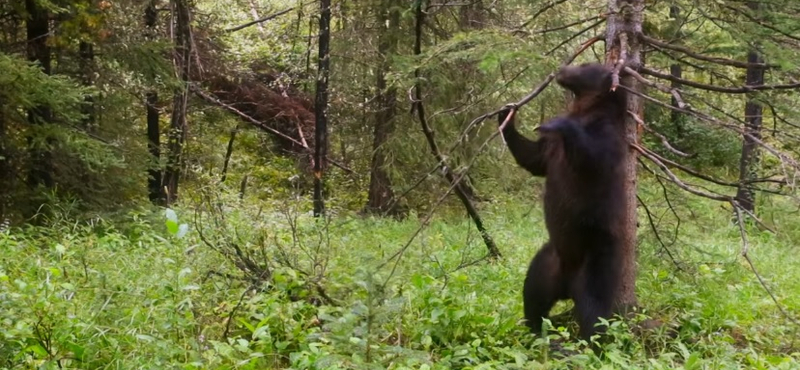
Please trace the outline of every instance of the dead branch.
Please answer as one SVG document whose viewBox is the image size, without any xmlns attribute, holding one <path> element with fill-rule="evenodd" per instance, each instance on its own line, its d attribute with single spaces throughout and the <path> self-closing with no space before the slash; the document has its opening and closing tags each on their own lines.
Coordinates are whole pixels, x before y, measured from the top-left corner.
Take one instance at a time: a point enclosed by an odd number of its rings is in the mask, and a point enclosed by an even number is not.
<svg viewBox="0 0 800 370">
<path fill-rule="evenodd" d="M 795 89 L 800 88 L 800 83 L 795 83 L 771 85 L 762 85 L 748 86 L 728 87 L 718 86 L 696 82 L 691 80 L 676 77 L 670 74 L 663 73 L 646 67 L 641 67 L 640 71 L 644 74 L 669 81 L 704 90 L 732 94 L 743 94 L 757 91 L 772 90 Z"/>
<path fill-rule="evenodd" d="M 733 198 L 729 196 L 700 190 L 686 184 L 676 175 L 662 162 L 656 157 L 652 155 L 650 151 L 634 143 L 629 143 L 630 146 L 637 150 L 640 154 L 648 159 L 658 167 L 661 169 L 670 181 L 682 189 L 690 193 L 705 198 L 725 202 L 729 202 Z"/>
<path fill-rule="evenodd" d="M 462 184 L 461 175 L 458 180 L 448 165 L 445 158 L 440 151 L 434 137 L 433 132 L 427 122 L 422 98 L 421 73 L 418 67 L 415 71 L 414 98 L 412 102 L 412 112 L 416 111 L 419 120 L 424 134 L 429 145 L 431 151 L 439 164 L 444 176 L 455 188 L 456 194 L 463 204 L 468 214 L 475 224 L 481 235 L 490 255 L 494 258 L 498 258 L 502 255 L 483 224 L 483 222 L 476 209 L 466 192 Z M 422 7 L 422 1 L 416 5 L 416 36 L 414 48 L 414 55 L 421 55 L 421 50 L 422 26 L 424 18 L 424 13 Z"/>
<path fill-rule="evenodd" d="M 736 188 L 741 185 L 740 183 L 726 182 L 701 173 L 688 167 L 663 157 L 652 151 L 644 147 L 641 147 L 642 150 L 646 150 L 650 155 L 656 158 L 661 162 L 669 166 L 676 168 L 689 175 L 700 179 L 706 181 L 722 186 L 732 187 Z M 769 189 L 757 188 L 752 188 L 757 191 L 779 195 L 783 195 L 781 192 Z M 745 183 L 749 185 L 758 182 L 765 182 L 753 180 Z"/>
<path fill-rule="evenodd" d="M 800 41 L 800 37 L 793 35 L 774 26 L 770 24 L 766 23 L 742 10 L 729 5 L 724 5 L 724 7 L 729 9 L 743 16 L 749 20 L 763 27 L 778 33 L 785 37 L 795 41 Z"/>
<path fill-rule="evenodd" d="M 619 38 L 620 44 L 619 48 L 620 52 L 614 67 L 611 75 L 612 81 L 610 91 L 615 91 L 619 85 L 620 81 L 619 73 L 623 70 L 627 61 L 628 39 L 628 34 L 624 32 L 619 34 Z"/>
<path fill-rule="evenodd" d="M 660 91 L 670 94 L 676 101 L 679 108 L 687 107 L 678 89 L 669 87 L 665 85 L 646 79 L 633 69 L 629 67 L 625 67 L 624 70 L 638 81 L 643 84 L 647 86 L 655 88 Z"/>
<path fill-rule="evenodd" d="M 746 69 L 747 68 L 752 67 L 773 68 L 778 65 L 762 63 L 749 63 L 726 58 L 708 56 L 695 52 L 688 48 L 678 45 L 665 42 L 645 35 L 641 35 L 641 40 L 657 49 L 666 49 L 682 53 L 694 59 L 708 62 L 716 64 L 734 67 Z"/>
<path fill-rule="evenodd" d="M 742 212 L 743 208 L 735 201 L 731 201 L 731 204 L 734 208 L 742 242 L 742 250 L 741 254 L 750 267 L 752 271 L 757 278 L 762 287 L 768 294 L 779 310 L 784 317 L 796 325 L 800 327 L 800 322 L 788 313 L 785 309 L 779 302 L 774 294 L 755 267 L 749 256 L 749 245 L 746 233 Z"/>
<path fill-rule="evenodd" d="M 294 10 L 294 6 L 270 15 L 264 17 L 244 24 L 231 28 L 225 30 L 226 33 L 230 33 L 241 30 L 248 27 L 268 21 L 278 17 L 287 13 Z"/>
<path fill-rule="evenodd" d="M 525 31 L 520 28 L 518 28 L 512 31 L 515 34 L 538 35 L 561 30 L 565 29 L 588 22 L 607 17 L 607 14 L 603 14 L 597 15 L 585 18 L 563 25 L 549 28 L 530 31 Z"/>
<path fill-rule="evenodd" d="M 647 131 L 660 139 L 663 146 L 672 153 L 685 158 L 690 158 L 694 156 L 681 151 L 675 148 L 671 145 L 666 137 L 662 134 L 649 127 L 638 115 L 630 111 L 626 112 L 640 125 Z"/>
<path fill-rule="evenodd" d="M 548 56 L 553 53 L 564 45 L 570 42 L 574 39 L 591 30 L 605 22 L 607 18 L 603 18 L 598 21 L 581 30 L 564 40 L 549 51 L 543 55 Z M 597 37 L 599 42 L 600 37 Z"/>
<path fill-rule="evenodd" d="M 568 0 L 555 0 L 550 2 L 541 8 L 535 13 L 525 22 L 516 28 L 521 29 L 526 27 L 535 20 L 542 14 L 548 10 L 554 7 L 567 1 Z"/>
<path fill-rule="evenodd" d="M 640 96 L 646 100 L 663 107 L 690 115 L 701 120 L 729 129 L 752 140 L 777 158 L 781 160 L 781 164 L 787 163 L 796 170 L 800 170 L 800 166 L 796 161 L 782 153 L 762 140 L 745 131 L 741 127 L 729 123 L 723 122 L 716 118 L 694 110 L 688 105 L 684 108 L 672 106 L 652 97 L 621 85 L 624 88 L 630 93 Z M 784 174 L 788 177 L 788 173 L 784 170 Z"/>
<path fill-rule="evenodd" d="M 666 244 L 663 240 L 656 226 L 650 210 L 646 203 L 637 195 L 637 199 L 644 209 L 650 226 L 657 240 L 663 249 L 667 254 L 671 260 L 678 270 L 683 271 L 683 269 L 675 258 Z"/>
</svg>

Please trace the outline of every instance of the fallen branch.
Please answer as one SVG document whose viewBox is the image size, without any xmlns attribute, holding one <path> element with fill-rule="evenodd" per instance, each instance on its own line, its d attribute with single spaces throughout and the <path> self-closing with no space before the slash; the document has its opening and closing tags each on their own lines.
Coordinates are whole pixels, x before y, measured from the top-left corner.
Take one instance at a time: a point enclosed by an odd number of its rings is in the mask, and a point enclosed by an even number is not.
<svg viewBox="0 0 800 370">
<path fill-rule="evenodd" d="M 463 175 L 456 179 L 452 170 L 447 166 L 445 157 L 441 153 L 435 140 L 433 132 L 427 122 L 422 101 L 422 93 L 420 79 L 420 70 L 415 68 L 414 98 L 412 102 L 412 111 L 416 111 L 424 134 L 429 145 L 431 151 L 439 164 L 444 176 L 455 188 L 456 193 L 466 209 L 468 215 L 472 218 L 484 241 L 491 257 L 496 258 L 501 257 L 501 254 L 485 227 L 475 207 L 470 200 L 463 187 L 462 182 Z M 424 14 L 422 7 L 422 0 L 416 5 L 416 37 L 414 49 L 414 55 L 421 55 L 421 47 L 422 29 Z"/>
<path fill-rule="evenodd" d="M 215 97 L 194 85 L 190 85 L 190 90 L 203 100 L 223 108 L 236 115 L 258 128 L 268 132 L 292 143 L 300 147 L 305 151 L 311 153 L 312 149 L 308 147 L 305 143 L 297 140 L 259 121 L 236 108 L 219 100 Z M 325 156 L 327 161 L 337 167 L 349 174 L 354 174 L 355 172 L 337 161 Z"/>
</svg>

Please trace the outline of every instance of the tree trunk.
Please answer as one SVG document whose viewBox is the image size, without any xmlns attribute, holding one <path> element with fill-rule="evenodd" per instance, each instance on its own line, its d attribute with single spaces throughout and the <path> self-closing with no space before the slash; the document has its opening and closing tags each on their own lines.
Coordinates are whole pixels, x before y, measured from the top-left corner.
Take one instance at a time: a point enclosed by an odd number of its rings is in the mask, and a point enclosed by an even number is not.
<svg viewBox="0 0 800 370">
<path fill-rule="evenodd" d="M 162 173 L 160 165 L 161 155 L 159 111 L 157 107 L 159 98 L 156 90 L 151 90 L 146 93 L 145 101 L 147 128 L 147 145 L 151 160 L 151 164 L 148 170 L 148 196 L 150 201 L 154 204 L 159 205 L 163 205 L 166 199 L 162 185 Z M 146 37 L 150 39 L 154 38 L 156 34 L 156 27 L 158 18 L 157 7 L 158 0 L 151 0 L 145 10 L 145 15 Z"/>
<path fill-rule="evenodd" d="M 641 54 L 641 47 L 638 36 L 642 31 L 644 0 L 609 0 L 609 17 L 607 22 L 606 49 L 607 64 L 615 64 L 622 55 L 627 54 L 626 65 L 636 69 L 642 67 Z M 636 246 L 637 200 L 636 196 L 637 188 L 637 167 L 636 152 L 631 147 L 628 152 L 626 176 L 627 194 L 625 201 L 627 210 L 627 219 L 625 224 L 620 226 L 624 231 L 624 244 L 622 252 L 622 267 L 620 272 L 621 280 L 616 304 L 618 312 L 624 313 L 638 304 L 635 291 L 636 273 Z M 629 142 L 634 143 L 639 143 L 639 134 L 638 125 L 634 117 L 626 115 L 626 135 Z M 628 110 L 636 114 L 639 118 L 643 118 L 643 103 L 641 98 L 633 94 L 628 94 Z M 641 83 L 631 77 L 627 76 L 621 81 L 624 85 L 636 91 L 642 91 Z M 626 50 L 621 49 L 627 46 Z"/>
<path fill-rule="evenodd" d="M 387 162 L 385 145 L 390 135 L 394 130 L 394 121 L 396 113 L 396 89 L 392 87 L 387 89 L 385 76 L 390 70 L 389 58 L 397 51 L 397 36 L 400 16 L 396 1 L 388 0 L 379 9 L 378 23 L 381 27 L 378 46 L 379 56 L 382 60 L 377 72 L 376 88 L 377 92 L 376 100 L 377 108 L 375 117 L 370 179 L 367 204 L 364 210 L 368 213 L 387 215 L 396 215 L 401 211 L 396 205 L 395 196 L 386 168 Z"/>
<path fill-rule="evenodd" d="M 249 3 L 251 14 L 253 18 L 254 21 L 258 21 L 260 18 L 258 11 L 256 2 L 254 0 L 250 0 Z M 265 31 L 262 23 L 260 22 L 256 23 L 256 25 L 258 29 L 260 38 L 263 39 L 266 37 Z"/>
<path fill-rule="evenodd" d="M 313 197 L 314 209 L 314 217 L 318 217 L 324 214 L 323 183 L 323 162 L 326 156 L 327 144 L 327 114 L 328 96 L 329 58 L 330 25 L 331 17 L 331 0 L 320 0 L 319 36 L 318 51 L 318 71 L 316 83 L 315 114 L 315 142 L 314 165 L 314 193 Z"/>
<path fill-rule="evenodd" d="M 27 39 L 27 56 L 30 61 L 38 63 L 44 74 L 51 75 L 51 56 L 48 44 L 49 38 L 49 15 L 46 9 L 42 8 L 35 0 L 26 0 L 25 5 L 28 18 L 26 23 Z M 30 149 L 31 160 L 30 171 L 28 175 L 28 185 L 32 188 L 43 185 L 47 188 L 54 187 L 52 155 L 49 148 L 39 148 L 34 144 L 34 138 L 29 137 L 28 142 Z M 31 125 L 52 123 L 52 112 L 49 107 L 41 106 L 28 110 L 28 119 Z M 46 142 L 52 145 L 52 140 L 48 138 Z"/>
<path fill-rule="evenodd" d="M 740 206 L 749 212 L 755 212 L 755 193 L 752 187 L 752 180 L 758 177 L 759 157 L 758 146 L 755 139 L 760 140 L 761 136 L 763 107 L 757 101 L 752 94 L 749 93 L 745 107 L 745 126 L 740 161 L 739 185 L 737 190 L 736 199 Z M 755 48 L 748 52 L 748 61 L 749 65 L 746 70 L 745 86 L 755 86 L 764 84 L 764 68 L 754 65 L 764 63 L 763 58 Z M 757 11 L 759 7 L 758 2 L 750 1 L 746 4 L 752 11 Z"/>
<path fill-rule="evenodd" d="M 187 132 L 187 124 L 186 120 L 188 100 L 188 85 L 190 73 L 191 53 L 190 10 L 186 0 L 174 0 L 173 5 L 173 10 L 176 21 L 175 42 L 175 62 L 182 85 L 174 94 L 168 146 L 169 153 L 167 166 L 164 178 L 167 194 L 167 204 L 170 204 L 178 199 L 179 180 L 182 164 L 182 151 Z"/>
<path fill-rule="evenodd" d="M 466 4 L 460 6 L 459 11 L 459 25 L 462 31 L 483 29 L 485 25 L 486 14 L 483 10 L 483 5 L 481 0 L 474 0 Z"/>
<path fill-rule="evenodd" d="M 148 172 L 148 193 L 150 201 L 154 204 L 159 205 L 163 205 L 166 199 L 163 192 L 162 183 L 162 172 L 160 166 L 160 156 L 161 152 L 160 135 L 159 112 L 157 107 L 158 101 L 158 95 L 156 91 L 151 91 L 146 93 L 147 142 L 148 151 L 151 157 L 151 166 Z"/>
<path fill-rule="evenodd" d="M 239 130 L 241 125 L 237 125 L 234 129 L 231 130 L 230 135 L 229 141 L 227 147 L 224 159 L 223 167 L 221 172 L 221 176 L 220 183 L 224 183 L 226 181 L 227 175 L 230 159 L 232 155 L 233 150 L 236 136 Z"/>
<path fill-rule="evenodd" d="M 8 219 L 10 211 L 10 202 L 13 191 L 13 180 L 15 175 L 12 171 L 11 160 L 9 157 L 10 153 L 7 149 L 6 143 L 7 133 L 6 134 L 5 103 L 0 96 L 0 175 L 0 202 L 0 226 Z"/>
<path fill-rule="evenodd" d="M 85 86 L 92 86 L 94 82 L 93 76 L 94 72 L 94 52 L 92 43 L 80 40 L 79 47 L 80 66 L 82 83 Z M 90 94 L 86 94 L 84 97 L 84 104 L 81 110 L 84 115 L 83 122 L 84 128 L 88 131 L 92 131 L 95 120 L 94 97 Z"/>
<path fill-rule="evenodd" d="M 679 140 L 683 139 L 685 130 L 684 123 L 684 118 L 682 113 L 675 110 L 671 110 L 670 119 L 675 130 L 676 138 Z M 671 34 L 669 39 L 674 39 L 681 35 L 680 7 L 676 5 L 671 5 L 669 9 L 671 19 L 674 27 L 672 36 Z M 670 65 L 670 74 L 674 77 L 681 79 L 682 77 L 682 65 L 676 62 Z M 675 89 L 680 89 L 682 86 L 680 82 L 676 81 L 671 81 L 671 87 Z M 672 95 L 671 104 L 674 107 L 678 107 L 678 100 Z"/>
</svg>

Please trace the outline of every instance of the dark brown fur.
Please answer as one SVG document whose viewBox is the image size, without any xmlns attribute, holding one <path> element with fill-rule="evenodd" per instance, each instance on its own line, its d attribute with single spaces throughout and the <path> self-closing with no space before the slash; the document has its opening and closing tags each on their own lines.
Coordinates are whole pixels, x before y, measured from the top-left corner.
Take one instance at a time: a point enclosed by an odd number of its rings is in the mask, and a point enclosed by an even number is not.
<svg viewBox="0 0 800 370">
<path fill-rule="evenodd" d="M 611 69 L 599 64 L 563 67 L 555 81 L 575 94 L 574 101 L 568 112 L 545 123 L 538 129 L 541 137 L 535 141 L 527 139 L 517 131 L 512 118 L 503 131 L 508 146 L 517 163 L 535 176 L 545 177 L 544 213 L 550 239 L 531 261 L 524 285 L 523 294 L 527 325 L 535 332 L 541 331 L 542 320 L 558 300 L 571 299 L 575 302 L 581 337 L 587 340 L 599 329 L 594 327 L 599 318 L 610 318 L 619 284 L 620 256 L 626 197 L 624 191 L 624 164 L 626 156 L 626 142 L 624 132 L 624 116 L 626 112 L 626 98 L 622 89 L 611 92 Z M 498 116 L 502 123 L 509 113 L 507 109 Z"/>
</svg>

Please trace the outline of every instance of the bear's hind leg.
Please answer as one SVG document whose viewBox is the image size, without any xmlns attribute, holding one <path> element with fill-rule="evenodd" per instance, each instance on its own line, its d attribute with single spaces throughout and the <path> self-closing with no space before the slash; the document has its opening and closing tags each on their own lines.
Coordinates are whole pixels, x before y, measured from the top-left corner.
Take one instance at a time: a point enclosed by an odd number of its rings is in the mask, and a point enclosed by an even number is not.
<svg viewBox="0 0 800 370">
<path fill-rule="evenodd" d="M 616 297 L 615 293 L 618 288 L 618 283 L 616 263 L 617 259 L 612 253 L 607 255 L 600 255 L 588 256 L 576 278 L 572 289 L 576 312 L 580 328 L 580 337 L 587 341 L 596 333 L 605 331 L 605 328 L 594 326 L 599 322 L 599 318 L 610 319 L 613 314 L 614 304 Z"/>
<path fill-rule="evenodd" d="M 526 324 L 534 333 L 539 334 L 542 328 L 543 318 L 547 317 L 553 305 L 560 299 L 565 299 L 565 286 L 558 256 L 554 247 L 548 241 L 531 261 L 523 287 L 523 299 Z"/>
</svg>

